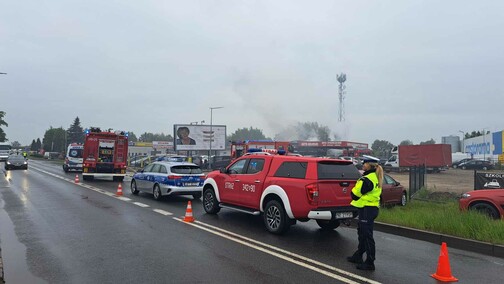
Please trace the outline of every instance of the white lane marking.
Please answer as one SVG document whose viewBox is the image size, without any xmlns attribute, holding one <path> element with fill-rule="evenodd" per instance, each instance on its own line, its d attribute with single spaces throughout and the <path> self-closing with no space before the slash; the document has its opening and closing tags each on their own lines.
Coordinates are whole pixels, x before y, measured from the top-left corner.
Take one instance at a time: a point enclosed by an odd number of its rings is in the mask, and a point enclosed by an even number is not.
<svg viewBox="0 0 504 284">
<path fill-rule="evenodd" d="M 173 219 L 178 221 L 195 227 L 213 234 L 243 245 L 265 253 L 292 263 L 300 266 L 314 271 L 345 283 L 356 284 L 360 283 L 352 280 L 324 270 L 297 260 L 279 253 L 268 250 L 265 248 L 252 244 L 231 236 L 210 229 L 203 226 L 188 222 L 185 222 L 177 217 L 173 217 Z"/>
<path fill-rule="evenodd" d="M 275 252 L 269 251 L 263 248 L 246 242 L 251 242 L 265 247 L 303 260 L 325 268 L 363 281 L 368 283 L 377 284 L 381 283 L 348 272 L 302 256 L 264 243 L 259 242 L 226 230 L 198 221 L 195 222 L 201 225 L 185 222 L 181 219 L 176 217 L 172 218 L 176 220 L 190 225 L 208 232 L 241 244 L 285 260 L 327 276 L 341 281 L 347 283 L 358 283 L 351 280 L 302 262 Z M 121 200 L 130 198 L 118 197 L 114 194 L 92 186 L 80 183 L 76 184 L 89 189 Z M 33 168 L 49 175 L 69 182 L 74 184 L 74 180 L 65 178 L 38 168 L 32 167 Z M 152 209 L 156 212 L 167 216 L 174 214 L 160 209 Z M 143 208 L 150 207 L 149 205 L 137 202 L 132 203 Z M 225 233 L 237 237 L 232 237 L 216 231 L 226 232 Z M 202 227 L 204 226 L 209 227 L 209 228 Z M 244 240 L 237 239 L 239 238 Z"/>
<path fill-rule="evenodd" d="M 173 215 L 173 213 L 159 209 L 153 209 L 153 211 L 161 214 L 167 216 Z"/>
<path fill-rule="evenodd" d="M 134 204 L 141 207 L 145 208 L 150 207 L 149 205 L 138 202 L 133 202 L 133 204 Z"/>
<path fill-rule="evenodd" d="M 120 196 L 116 198 L 119 199 L 123 201 L 131 201 L 132 199 L 125 197 Z"/>
<path fill-rule="evenodd" d="M 370 279 L 345 271 L 323 263 L 303 256 L 265 243 L 254 240 L 249 238 L 215 226 L 205 223 L 198 221 L 194 221 L 203 226 L 205 226 L 217 231 L 220 231 L 235 237 L 240 238 L 250 243 L 254 243 L 265 247 L 282 253 L 290 256 L 298 258 L 302 260 L 325 268 L 347 276 L 369 283 L 376 284 L 381 283 Z"/>
</svg>

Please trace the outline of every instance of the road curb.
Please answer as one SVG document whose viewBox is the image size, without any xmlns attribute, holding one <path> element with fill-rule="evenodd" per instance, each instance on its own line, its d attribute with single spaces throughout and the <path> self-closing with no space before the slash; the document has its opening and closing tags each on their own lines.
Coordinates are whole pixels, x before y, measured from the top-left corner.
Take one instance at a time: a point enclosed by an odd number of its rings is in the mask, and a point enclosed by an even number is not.
<svg viewBox="0 0 504 284">
<path fill-rule="evenodd" d="M 383 223 L 375 222 L 375 230 L 418 240 L 426 241 L 437 244 L 440 244 L 445 241 L 449 247 L 455 248 L 487 255 L 502 258 L 504 258 L 504 246 L 461 238 L 443 234 L 434 233 L 427 231 Z M 356 226 L 357 221 L 352 225 Z"/>
</svg>

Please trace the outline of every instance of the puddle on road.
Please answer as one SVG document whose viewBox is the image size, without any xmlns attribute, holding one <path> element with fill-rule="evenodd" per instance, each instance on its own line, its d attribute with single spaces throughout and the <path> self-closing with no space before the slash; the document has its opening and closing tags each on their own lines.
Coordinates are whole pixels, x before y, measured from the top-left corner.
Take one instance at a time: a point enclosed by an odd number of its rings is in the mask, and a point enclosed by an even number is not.
<svg viewBox="0 0 504 284">
<path fill-rule="evenodd" d="M 6 211 L 3 208 L 3 201 L 0 200 L 0 244 L 2 257 L 3 261 L 4 279 L 6 283 L 32 283 L 30 284 L 49 283 L 35 276 L 29 271 L 26 256 L 26 246 L 19 242 L 14 230 L 14 226 Z"/>
</svg>

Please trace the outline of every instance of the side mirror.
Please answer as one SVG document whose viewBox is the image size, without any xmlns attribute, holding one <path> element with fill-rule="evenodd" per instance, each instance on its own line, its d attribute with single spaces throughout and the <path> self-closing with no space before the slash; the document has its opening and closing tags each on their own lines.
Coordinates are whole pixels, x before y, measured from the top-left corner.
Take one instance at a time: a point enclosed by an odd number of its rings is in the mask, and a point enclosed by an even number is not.
<svg viewBox="0 0 504 284">
<path fill-rule="evenodd" d="M 221 168 L 219 169 L 220 173 L 227 173 L 227 172 L 226 168 Z"/>
<path fill-rule="evenodd" d="M 399 186 L 400 184 L 401 183 L 396 181 L 396 186 Z"/>
</svg>

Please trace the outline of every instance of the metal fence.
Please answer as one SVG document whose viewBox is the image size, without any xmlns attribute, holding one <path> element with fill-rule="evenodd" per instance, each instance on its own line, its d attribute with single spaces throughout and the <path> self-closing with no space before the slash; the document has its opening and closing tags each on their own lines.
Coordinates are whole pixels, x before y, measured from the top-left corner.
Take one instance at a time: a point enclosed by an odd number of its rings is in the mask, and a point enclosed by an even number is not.
<svg viewBox="0 0 504 284">
<path fill-rule="evenodd" d="M 421 165 L 423 166 L 414 166 L 409 168 L 409 199 L 416 193 L 425 186 L 425 175 L 427 171 L 425 165 Z"/>
</svg>

